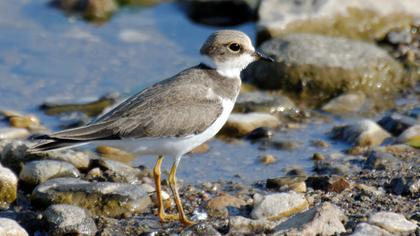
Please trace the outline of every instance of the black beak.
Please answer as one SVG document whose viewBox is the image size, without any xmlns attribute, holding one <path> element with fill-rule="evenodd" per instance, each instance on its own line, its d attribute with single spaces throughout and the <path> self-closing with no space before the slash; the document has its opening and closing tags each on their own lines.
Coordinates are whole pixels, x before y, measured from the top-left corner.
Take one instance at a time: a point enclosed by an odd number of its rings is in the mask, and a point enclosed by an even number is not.
<svg viewBox="0 0 420 236">
<path fill-rule="evenodd" d="M 273 62 L 276 61 L 272 58 L 258 51 L 255 51 L 253 55 L 255 56 L 253 57 L 257 59 L 255 60 L 261 60 L 269 62 Z"/>
</svg>

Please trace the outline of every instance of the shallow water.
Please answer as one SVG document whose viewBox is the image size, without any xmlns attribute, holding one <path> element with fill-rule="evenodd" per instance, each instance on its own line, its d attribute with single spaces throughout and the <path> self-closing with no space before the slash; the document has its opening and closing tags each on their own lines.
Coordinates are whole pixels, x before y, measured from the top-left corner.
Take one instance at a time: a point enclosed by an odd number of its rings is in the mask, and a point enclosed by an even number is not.
<svg viewBox="0 0 420 236">
<path fill-rule="evenodd" d="M 126 96 L 200 62 L 201 58 L 198 51 L 202 43 L 209 34 L 218 28 L 199 25 L 191 22 L 175 4 L 167 3 L 148 8 L 122 9 L 108 22 L 102 25 L 89 24 L 79 19 L 65 16 L 60 10 L 49 8 L 46 1 L 17 0 L 17 1 L 0 1 L 0 109 L 9 109 L 36 114 L 43 121 L 44 125 L 52 129 L 57 129 L 59 122 L 57 118 L 44 115 L 37 107 L 47 100 L 64 100 L 73 101 L 81 98 L 98 97 L 107 93 L 117 91 Z M 299 141 L 302 145 L 298 150 L 286 151 L 272 149 L 260 150 L 259 145 L 241 140 L 234 144 L 229 144 L 219 140 L 211 140 L 210 151 L 183 159 L 178 174 L 184 181 L 191 182 L 222 179 L 240 181 L 253 181 L 283 175 L 286 168 L 293 167 L 301 167 L 309 172 L 314 166 L 310 158 L 314 152 L 323 152 L 324 150 L 311 146 L 310 141 L 316 139 L 326 139 L 326 132 L 330 130 L 333 124 L 320 124 L 310 123 L 301 129 L 275 134 L 282 139 Z M 265 153 L 274 154 L 278 159 L 277 163 L 267 166 L 259 162 L 259 156 Z M 235 27 L 251 36 L 255 36 L 255 24 L 250 23 Z M 134 162 L 152 167 L 156 159 L 149 157 L 140 157 Z M 336 143 L 327 152 L 338 151 L 344 148 L 344 144 Z M 164 164 L 168 168 L 171 162 L 167 160 Z"/>
</svg>

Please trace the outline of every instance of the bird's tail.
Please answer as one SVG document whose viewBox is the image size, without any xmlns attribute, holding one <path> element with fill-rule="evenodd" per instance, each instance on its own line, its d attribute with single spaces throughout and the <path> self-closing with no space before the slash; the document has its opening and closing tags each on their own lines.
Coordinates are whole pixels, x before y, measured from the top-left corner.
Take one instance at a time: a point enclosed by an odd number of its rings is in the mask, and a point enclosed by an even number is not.
<svg viewBox="0 0 420 236">
<path fill-rule="evenodd" d="M 28 149 L 28 152 L 35 153 L 48 151 L 53 150 L 58 150 L 65 149 L 86 144 L 88 144 L 86 142 L 75 140 L 69 140 L 53 138 L 47 135 L 41 135 L 43 136 L 39 136 L 33 137 L 33 139 L 42 140 L 46 140 L 33 146 Z"/>
</svg>

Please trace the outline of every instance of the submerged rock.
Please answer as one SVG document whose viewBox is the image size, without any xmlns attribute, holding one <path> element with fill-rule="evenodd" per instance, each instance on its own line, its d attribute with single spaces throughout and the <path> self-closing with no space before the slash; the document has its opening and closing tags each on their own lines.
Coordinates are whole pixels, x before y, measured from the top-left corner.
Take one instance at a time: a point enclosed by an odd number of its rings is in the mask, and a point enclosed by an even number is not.
<svg viewBox="0 0 420 236">
<path fill-rule="evenodd" d="M 137 213 L 143 213 L 151 204 L 151 200 L 146 190 L 140 185 L 125 184 L 121 183 L 99 182 L 95 182 L 91 183 L 83 180 L 68 178 L 60 178 L 50 180 L 36 187 L 32 194 L 32 200 L 34 204 L 44 205 L 57 204 L 73 204 L 88 209 L 92 214 L 113 217 L 118 217 L 124 214 Z"/>
<path fill-rule="evenodd" d="M 291 192 L 278 193 L 262 196 L 254 197 L 254 208 L 251 213 L 251 217 L 255 219 L 261 219 L 276 220 L 290 216 L 307 209 L 308 203 L 304 196 L 301 194 L 290 191 Z"/>
<path fill-rule="evenodd" d="M 261 50 L 275 59 L 277 63 L 257 62 L 250 65 L 244 73 L 244 79 L 252 82 L 263 89 L 281 89 L 291 95 L 297 96 L 310 104 L 318 104 L 343 93 L 359 91 L 384 103 L 384 96 L 394 94 L 411 83 L 403 77 L 403 69 L 399 63 L 389 56 L 386 51 L 374 45 L 345 38 L 338 38 L 319 35 L 305 34 L 291 34 L 281 38 L 277 38 L 264 42 L 261 46 Z"/>
<path fill-rule="evenodd" d="M 375 213 L 370 216 L 368 221 L 370 224 L 378 226 L 394 234 L 407 233 L 413 232 L 416 230 L 417 226 L 416 224 L 409 221 L 402 215 L 397 213 L 389 212 L 377 212 L 379 213 Z"/>
<path fill-rule="evenodd" d="M 331 135 L 333 138 L 343 140 L 348 142 L 355 146 L 377 146 L 381 144 L 385 139 L 391 137 L 391 135 L 376 123 L 370 120 L 363 120 L 356 123 L 349 125 L 334 127 L 332 131 L 331 130 Z"/>
<path fill-rule="evenodd" d="M 269 154 L 265 154 L 261 156 L 260 157 L 260 162 L 263 164 L 267 165 L 274 164 L 276 161 L 277 163 L 277 158 L 273 155 Z"/>
<path fill-rule="evenodd" d="M 280 125 L 280 121 L 275 116 L 265 113 L 259 113 L 255 112 L 255 113 L 240 114 L 236 113 L 231 114 L 228 120 L 225 124 L 221 131 L 223 135 L 234 137 L 242 137 L 246 135 L 255 129 L 261 127 L 271 128 L 275 128 Z"/>
<path fill-rule="evenodd" d="M 391 29 L 404 26 L 408 26 L 414 22 L 416 17 L 420 16 L 420 4 L 418 1 L 406 0 L 364 0 L 342 1 L 326 0 L 322 1 L 310 0 L 300 1 L 288 0 L 284 1 L 272 0 L 263 0 L 259 8 L 259 21 L 257 27 L 257 33 L 258 41 L 261 42 L 266 39 L 295 32 L 301 32 L 314 33 L 368 40 L 382 39 Z"/>
<path fill-rule="evenodd" d="M 243 113 L 256 112 L 271 113 L 269 114 L 278 115 L 293 116 L 299 114 L 299 109 L 295 105 L 291 99 L 287 97 L 282 95 L 278 95 L 270 94 L 266 92 L 258 91 L 246 93 L 241 93 L 238 98 L 235 104 L 234 111 Z"/>
<path fill-rule="evenodd" d="M 256 10 L 258 6 L 259 0 L 191 0 L 181 0 L 180 2 L 186 7 L 187 13 L 190 18 L 195 21 L 203 24 L 220 26 L 233 25 L 239 24 L 248 21 L 252 20 L 256 18 Z"/>
<path fill-rule="evenodd" d="M 346 232 L 345 228 L 343 224 L 347 219 L 342 210 L 338 207 L 328 202 L 325 202 L 320 205 L 298 214 L 290 218 L 276 227 L 273 231 L 277 231 L 272 235 L 306 235 L 310 236 L 323 235 L 333 235 L 342 233 Z"/>
<path fill-rule="evenodd" d="M 15 201 L 17 196 L 17 182 L 18 182 L 17 178 L 13 172 L 7 168 L 3 167 L 0 163 L 0 209 L 7 209 L 11 203 Z"/>
<path fill-rule="evenodd" d="M 47 160 L 43 160 L 39 161 L 34 161 L 26 163 L 23 167 L 19 175 L 19 179 L 28 184 L 32 185 L 36 185 L 45 182 L 50 179 L 61 177 L 74 177 L 76 178 L 80 176 L 80 172 L 71 164 L 66 162 L 61 161 Z"/>
<path fill-rule="evenodd" d="M 68 13 L 79 14 L 88 20 L 98 21 L 102 21 L 108 19 L 112 14 L 114 12 L 118 9 L 118 6 L 116 0 L 52 0 L 51 5 L 57 8 L 59 8 Z"/>
<path fill-rule="evenodd" d="M 96 226 L 93 220 L 84 209 L 80 208 L 76 206 L 63 204 L 56 205 L 52 205 L 45 210 L 44 214 L 48 227 L 48 231 L 49 235 L 56 236 L 72 235 L 89 236 L 93 236 L 96 234 L 97 230 Z"/>
<path fill-rule="evenodd" d="M 9 236 L 28 236 L 28 234 L 25 229 L 24 229 L 15 221 L 11 219 L 5 218 L 0 217 L 0 235 Z"/>
<path fill-rule="evenodd" d="M 362 110 L 362 108 L 365 104 L 366 100 L 366 95 L 360 92 L 350 92 L 339 95 L 339 96 L 334 98 L 324 105 L 322 106 L 322 110 L 325 111 L 336 114 L 346 114 L 363 111 Z"/>
</svg>

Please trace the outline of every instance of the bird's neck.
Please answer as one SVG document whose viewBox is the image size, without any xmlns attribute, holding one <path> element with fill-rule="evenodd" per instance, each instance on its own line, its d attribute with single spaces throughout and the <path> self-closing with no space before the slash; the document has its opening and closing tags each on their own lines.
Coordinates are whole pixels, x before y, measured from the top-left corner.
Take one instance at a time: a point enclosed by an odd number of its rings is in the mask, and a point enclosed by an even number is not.
<svg viewBox="0 0 420 236">
<path fill-rule="evenodd" d="M 226 78 L 233 79 L 240 79 L 240 75 L 242 71 L 245 68 L 243 68 L 239 66 L 232 66 L 232 64 L 228 63 L 216 63 L 211 60 L 208 60 L 202 63 L 204 64 L 216 71 L 218 74 Z"/>
</svg>

